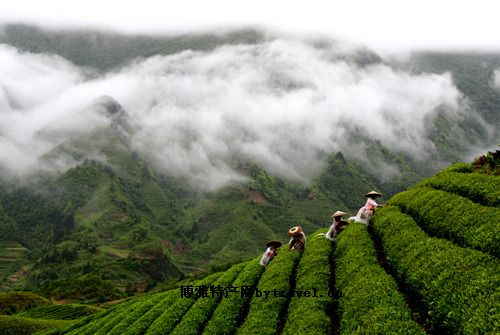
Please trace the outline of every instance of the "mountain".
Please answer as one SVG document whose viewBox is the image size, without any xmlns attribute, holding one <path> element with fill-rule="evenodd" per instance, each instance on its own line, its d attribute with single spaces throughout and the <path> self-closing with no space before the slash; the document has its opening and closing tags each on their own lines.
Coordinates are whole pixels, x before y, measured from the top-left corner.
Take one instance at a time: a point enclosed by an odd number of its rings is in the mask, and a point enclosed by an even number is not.
<svg viewBox="0 0 500 335">
<path fill-rule="evenodd" d="M 304 252 L 290 251 L 285 244 L 267 267 L 260 266 L 258 256 L 196 281 L 183 281 L 177 288 L 132 298 L 103 311 L 68 321 L 64 325 L 51 324 L 38 327 L 47 330 L 39 334 L 218 334 L 306 334 L 353 333 L 366 334 L 395 333 L 416 334 L 439 333 L 467 334 L 499 332 L 499 315 L 496 311 L 500 306 L 500 268 L 498 263 L 500 223 L 500 175 L 500 150 L 480 157 L 471 164 L 455 164 L 390 199 L 383 208 L 377 209 L 370 227 L 352 221 L 333 243 L 324 237 L 325 229 L 320 229 L 308 235 L 308 241 Z M 39 306 L 31 312 L 5 317 L 0 324 L 4 326 L 15 319 L 22 329 L 45 317 Z"/>
<path fill-rule="evenodd" d="M 239 169 L 248 176 L 250 182 L 227 187 L 213 194 L 198 193 L 182 188 L 180 181 L 158 177 L 116 137 L 108 138 L 101 150 L 107 154 L 107 164 L 85 159 L 82 163 L 60 176 L 46 177 L 28 187 L 14 187 L 3 193 L 2 202 L 6 209 L 6 223 L 25 233 L 21 236 L 13 236 L 9 241 L 20 243 L 29 250 L 25 259 L 5 273 L 6 288 L 27 288 L 61 299 L 96 299 L 107 300 L 122 296 L 116 288 L 129 294 L 150 288 L 154 283 L 178 276 L 183 272 L 212 270 L 242 260 L 259 251 L 264 243 L 281 235 L 292 225 L 300 224 L 307 230 L 317 229 L 329 221 L 332 208 L 348 209 L 362 202 L 362 196 L 352 197 L 349 192 L 335 192 L 337 188 L 348 190 L 352 183 L 374 185 L 366 174 L 344 160 L 341 154 L 332 156 L 329 162 L 330 170 L 325 171 L 311 187 L 304 187 L 272 176 L 258 166 L 241 163 Z M 56 150 L 58 158 L 63 153 L 79 157 L 83 143 L 66 143 Z M 13 284 L 7 277 L 25 266 L 30 268 Z M 117 136 L 113 130 L 105 135 Z M 53 152 L 45 158 L 50 161 Z M 337 177 L 345 173 L 343 180 Z M 87 291 L 86 286 L 93 288 Z"/>
<path fill-rule="evenodd" d="M 256 31 L 252 30 L 244 30 L 222 34 L 214 34 L 206 33 L 194 35 L 190 34 L 176 36 L 125 35 L 117 33 L 87 30 L 54 30 L 22 24 L 9 24 L 0 28 L 0 43 L 9 44 L 25 52 L 57 54 L 80 66 L 93 68 L 103 71 L 109 71 L 125 65 L 136 58 L 145 58 L 155 55 L 165 55 L 174 54 L 186 50 L 209 51 L 219 46 L 228 44 L 253 43 L 264 40 L 264 36 Z"/>
<path fill-rule="evenodd" d="M 437 73 L 451 72 L 455 83 L 461 92 L 463 92 L 472 102 L 475 107 L 482 115 L 486 121 L 492 125 L 498 125 L 500 117 L 497 112 L 500 105 L 500 91 L 495 89 L 492 84 L 495 70 L 500 69 L 500 56 L 496 53 L 482 53 L 478 52 L 474 53 L 426 52 L 421 52 L 412 54 L 410 62 L 412 69 L 418 73 L 428 72 Z"/>
<path fill-rule="evenodd" d="M 163 238 L 168 220 L 164 217 L 171 213 L 167 207 L 162 210 L 163 218 L 155 212 L 154 201 L 165 196 L 155 179 L 128 148 L 126 133 L 126 118 L 120 106 L 105 97 L 103 105 L 112 121 L 108 128 L 96 130 L 88 136 L 64 143 L 43 158 L 48 162 L 70 154 L 75 159 L 81 159 L 82 163 L 57 176 L 44 176 L 35 183 L 20 187 L 12 186 L 3 194 L 2 203 L 5 207 L 6 222 L 24 233 L 8 238 L 21 244 L 29 250 L 24 263 L 29 263 L 29 270 L 18 284 L 60 298 L 93 299 L 109 300 L 120 297 L 126 292 L 142 291 L 156 282 L 170 278 L 179 277 L 182 273 L 172 260 Z M 81 153 L 90 147 L 108 154 L 108 164 L 89 160 Z M 122 169 L 112 169 L 109 164 L 117 164 Z M 142 195 L 147 199 L 152 198 L 147 208 Z"/>
<path fill-rule="evenodd" d="M 471 106 L 491 128 L 491 139 L 497 139 L 500 135 L 500 116 L 498 112 L 500 105 L 500 90 L 493 85 L 496 70 L 500 69 L 500 56 L 496 53 L 479 53 L 422 52 L 411 55 L 409 67 L 417 73 L 443 73 L 447 72 L 451 74 L 455 85 L 468 100 Z M 477 118 L 467 117 L 458 122 L 451 122 L 441 115 L 436 121 L 436 126 L 430 135 L 433 141 L 440 149 L 440 154 L 452 161 L 460 161 L 459 156 L 452 151 L 457 147 L 480 143 L 488 137 L 488 132 Z M 463 128 L 469 129 L 464 133 Z M 493 145 L 499 144 L 493 141 Z"/>
<path fill-rule="evenodd" d="M 277 238 L 297 223 L 310 232 L 329 223 L 332 208 L 353 209 L 363 202 L 362 194 L 352 196 L 358 188 L 379 188 L 376 180 L 353 164 L 347 162 L 341 153 L 331 156 L 323 173 L 309 187 L 273 176 L 255 164 L 238 162 L 236 168 L 248 178 L 248 182 L 232 185 L 213 193 L 192 190 L 181 180 L 160 176 L 130 148 L 128 137 L 133 130 L 127 123 L 127 114 L 117 102 L 108 97 L 102 97 L 96 102 L 111 121 L 108 126 L 93 130 L 90 134 L 73 138 L 54 149 L 42 159 L 49 165 L 60 159 L 71 159 L 82 162 L 61 175 L 45 176 L 26 186 L 7 186 L 2 193 L 1 202 L 5 210 L 3 223 L 13 234 L 5 239 L 5 249 L 13 243 L 20 243 L 26 255 L 17 259 L 4 274 L 4 288 L 29 289 L 54 298 L 93 301 L 109 300 L 149 289 L 156 283 L 177 278 L 183 273 L 212 270 L 243 260 L 260 251 L 266 241 Z M 105 160 L 99 161 L 88 159 L 90 153 Z M 24 232 L 18 235 L 15 230 Z"/>
<path fill-rule="evenodd" d="M 364 48 L 334 52 L 336 44 L 331 41 L 314 40 L 306 42 L 315 47 L 314 51 L 343 69 L 352 68 L 353 79 L 374 69 L 401 76 L 450 73 L 464 103 L 455 111 L 458 117 L 440 104 L 425 121 L 425 132 L 407 135 L 396 126 L 405 120 L 393 119 L 397 134 L 416 143 L 425 142 L 429 150 L 396 150 L 383 138 L 389 133 L 385 124 L 378 135 L 369 135 L 360 123 L 343 120 L 336 131 L 342 136 L 325 138 L 331 145 L 312 149 L 300 143 L 313 140 L 292 138 L 277 151 L 285 154 L 295 146 L 308 149 L 295 154 L 292 161 L 314 172 L 308 180 L 292 178 L 260 160 L 234 154 L 227 161 L 227 167 L 242 178 L 216 189 L 197 187 L 196 182 L 167 169 L 150 158 L 161 153 L 139 150 L 136 139 L 144 124 L 136 121 L 142 115 L 132 108 L 128 110 L 112 95 L 96 96 L 90 106 L 69 106 L 85 113 L 95 112 L 100 121 L 97 126 L 73 132 L 50 123 L 33 134 L 36 143 L 51 140 L 52 148 L 35 159 L 42 169 L 34 175 L 14 181 L 2 175 L 0 182 L 0 282 L 2 290 L 29 290 L 57 300 L 84 302 L 101 302 L 145 292 L 158 287 L 169 288 L 180 278 L 196 277 L 228 268 L 260 253 L 267 240 L 283 238 L 290 227 L 300 224 L 308 233 L 329 226 L 332 212 L 339 210 L 355 213 L 365 200 L 363 194 L 372 189 L 381 191 L 388 198 L 436 172 L 440 167 L 496 144 L 500 127 L 497 108 L 500 94 L 491 84 L 495 70 L 500 66 L 500 55 L 459 53 L 454 54 L 426 53 L 415 54 L 405 63 L 389 61 Z M 60 31 L 22 25 L 8 25 L 1 28 L 0 42 L 23 52 L 61 57 L 84 69 L 88 76 L 81 86 L 112 74 L 134 62 L 155 60 L 155 56 L 184 54 L 190 50 L 207 52 L 237 46 L 250 53 L 259 51 L 263 42 L 272 41 L 273 37 L 260 31 L 244 30 L 222 34 L 207 34 L 172 36 L 133 36 L 94 31 Z M 272 82 L 277 96 L 311 90 L 312 85 L 306 81 L 292 80 L 276 70 L 277 64 L 259 64 L 258 68 L 266 68 L 265 82 Z M 183 149 L 192 150 L 191 137 L 202 137 L 203 133 L 181 123 L 178 128 L 169 128 L 164 132 L 186 131 Z M 191 86 L 187 85 L 185 96 L 171 98 L 174 109 L 190 101 Z M 246 126 L 237 135 L 252 140 L 256 129 Z M 235 119 L 212 118 L 205 123 L 229 122 L 228 130 L 233 128 Z M 274 127 L 271 131 L 288 140 L 289 131 Z M 144 76 L 167 83 L 172 77 L 157 79 L 157 72 Z M 156 96 L 148 108 L 155 109 L 163 103 Z M 386 106 L 382 114 L 391 114 L 391 106 Z M 7 104 L 14 110 L 23 103 Z M 307 160 L 319 157 L 317 166 Z M 362 91 L 351 102 L 362 100 Z M 293 111 L 295 99 L 287 106 Z M 314 138 L 314 130 L 304 133 Z M 207 157 L 211 164 L 219 159 Z M 308 125 L 291 130 L 299 132 Z M 8 99 L 14 93 L 5 90 Z M 1 128 L 0 137 L 8 133 Z M 209 81 L 201 86 L 216 85 Z M 310 101 L 324 98 L 311 96 Z"/>
</svg>

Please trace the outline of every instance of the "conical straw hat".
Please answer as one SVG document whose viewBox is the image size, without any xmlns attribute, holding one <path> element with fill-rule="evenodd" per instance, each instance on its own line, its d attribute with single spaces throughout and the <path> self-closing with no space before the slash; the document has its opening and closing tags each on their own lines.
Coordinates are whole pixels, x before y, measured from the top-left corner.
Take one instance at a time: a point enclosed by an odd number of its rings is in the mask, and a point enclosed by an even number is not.
<svg viewBox="0 0 500 335">
<path fill-rule="evenodd" d="M 281 242 L 277 241 L 271 241 L 267 243 L 266 246 L 268 247 L 272 246 L 276 248 L 279 248 L 282 244 Z"/>
<path fill-rule="evenodd" d="M 302 227 L 300 226 L 295 226 L 291 228 L 290 228 L 288 232 L 288 236 L 291 237 L 299 235 L 302 231 Z"/>
<path fill-rule="evenodd" d="M 331 216 L 334 217 L 343 216 L 347 214 L 347 213 L 341 211 L 337 211 Z"/>
<path fill-rule="evenodd" d="M 382 194 L 378 192 L 374 191 L 371 191 L 365 194 L 366 198 L 367 197 L 371 195 L 379 197 L 380 196 L 382 196 Z"/>
</svg>

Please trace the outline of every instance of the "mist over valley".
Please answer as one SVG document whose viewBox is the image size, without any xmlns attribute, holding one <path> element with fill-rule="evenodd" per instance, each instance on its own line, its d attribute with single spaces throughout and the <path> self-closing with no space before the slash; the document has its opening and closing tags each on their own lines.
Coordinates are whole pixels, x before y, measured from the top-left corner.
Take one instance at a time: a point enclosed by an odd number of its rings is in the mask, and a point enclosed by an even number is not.
<svg viewBox="0 0 500 335">
<path fill-rule="evenodd" d="M 283 239 L 290 226 L 301 225 L 307 232 L 328 226 L 334 209 L 353 213 L 365 202 L 364 193 L 373 189 L 382 192 L 387 199 L 451 163 L 471 160 L 498 145 L 500 118 L 500 54 L 488 53 L 421 51 L 402 57 L 379 54 L 364 46 L 324 37 L 307 37 L 262 29 L 247 29 L 172 35 L 126 35 L 108 31 L 48 29 L 15 23 L 0 28 L 0 223 L 1 237 L 0 248 L 10 256 L 0 259 L 2 289 L 27 289 L 52 298 L 99 303 L 173 285 L 180 278 L 219 270 L 258 254 L 268 240 Z"/>
</svg>

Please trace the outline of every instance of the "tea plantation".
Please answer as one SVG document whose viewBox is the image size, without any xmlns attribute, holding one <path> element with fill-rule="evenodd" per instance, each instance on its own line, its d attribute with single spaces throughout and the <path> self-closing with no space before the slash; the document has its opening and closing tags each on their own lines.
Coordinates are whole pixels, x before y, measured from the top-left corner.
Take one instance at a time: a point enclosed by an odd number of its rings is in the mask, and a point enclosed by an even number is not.
<svg viewBox="0 0 500 335">
<path fill-rule="evenodd" d="M 46 303 L 0 318 L 0 334 L 66 334 L 70 335 L 97 334 L 354 334 L 500 334 L 500 176 L 470 165 L 460 164 L 449 168 L 390 199 L 384 207 L 377 210 L 370 227 L 352 222 L 333 242 L 325 238 L 326 228 L 307 234 L 307 245 L 304 252 L 289 251 L 286 244 L 278 249 L 278 255 L 266 268 L 259 265 L 260 256 L 233 266 L 225 272 L 216 273 L 198 281 L 186 282 L 176 289 L 135 297 L 106 309 L 77 305 L 57 305 Z"/>
</svg>

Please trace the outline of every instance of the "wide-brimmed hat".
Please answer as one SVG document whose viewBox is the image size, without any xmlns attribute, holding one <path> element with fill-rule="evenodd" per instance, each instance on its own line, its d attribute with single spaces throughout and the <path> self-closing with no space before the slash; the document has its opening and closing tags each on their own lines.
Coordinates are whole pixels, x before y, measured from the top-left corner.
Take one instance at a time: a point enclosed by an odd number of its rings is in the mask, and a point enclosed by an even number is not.
<svg viewBox="0 0 500 335">
<path fill-rule="evenodd" d="M 295 226 L 291 228 L 290 228 L 288 232 L 288 236 L 291 237 L 299 235 L 302 231 L 303 231 L 301 226 Z"/>
<path fill-rule="evenodd" d="M 281 242 L 277 241 L 271 241 L 266 244 L 267 247 L 271 247 L 271 246 L 275 248 L 279 248 L 282 244 Z"/>
<path fill-rule="evenodd" d="M 371 191 L 365 194 L 366 197 L 374 196 L 378 197 L 382 196 L 382 194 L 378 192 L 374 191 Z"/>
<path fill-rule="evenodd" d="M 341 211 L 337 211 L 330 217 L 334 217 L 343 216 L 347 214 L 347 213 Z"/>
</svg>

